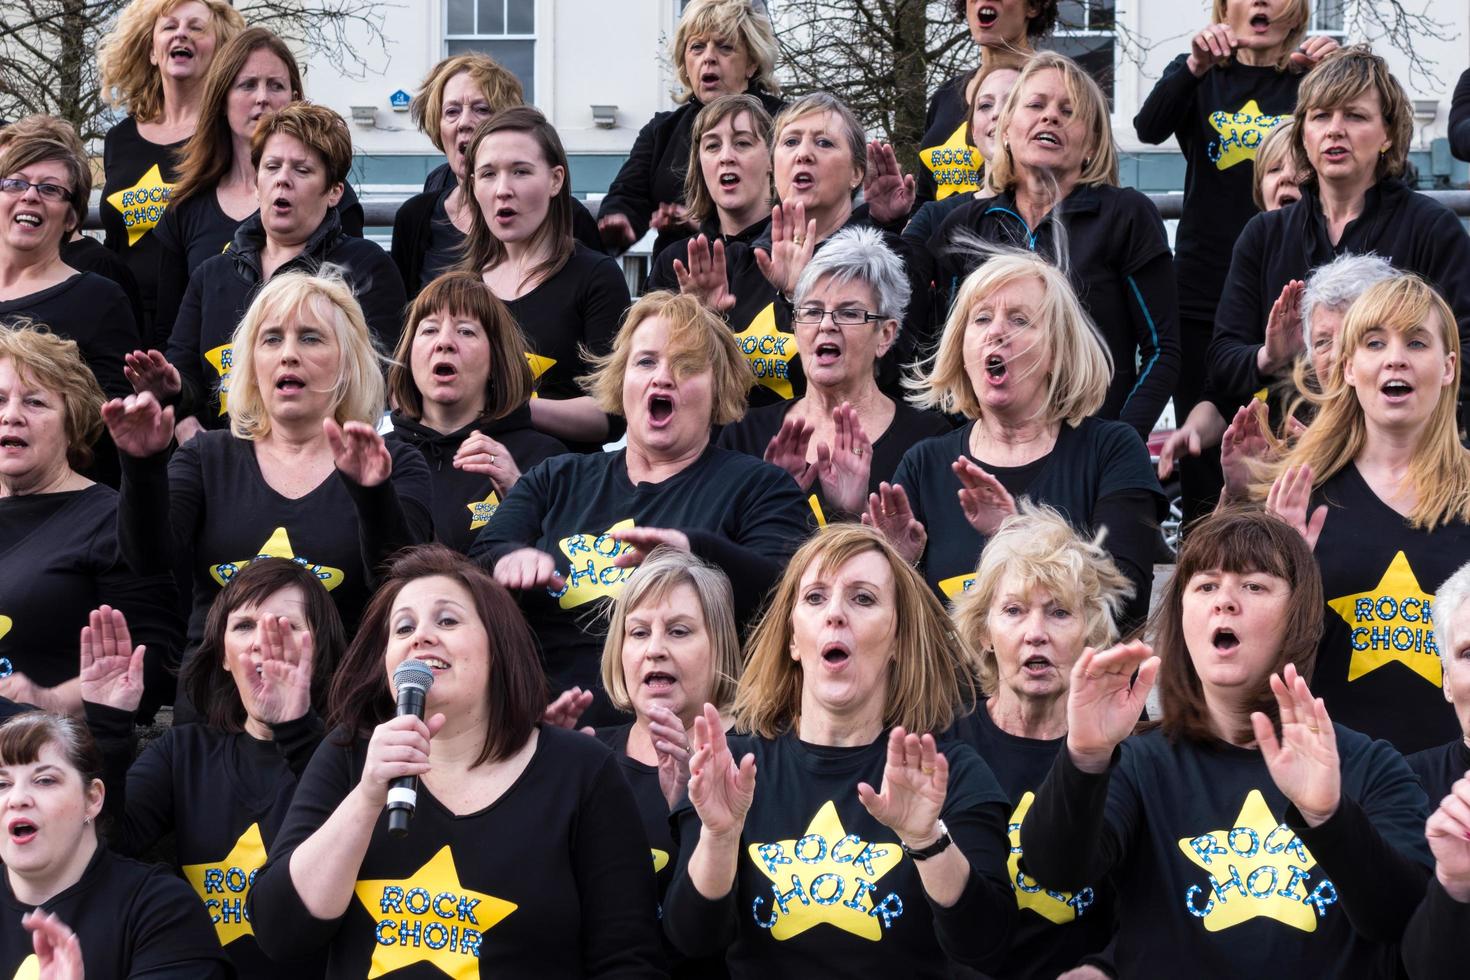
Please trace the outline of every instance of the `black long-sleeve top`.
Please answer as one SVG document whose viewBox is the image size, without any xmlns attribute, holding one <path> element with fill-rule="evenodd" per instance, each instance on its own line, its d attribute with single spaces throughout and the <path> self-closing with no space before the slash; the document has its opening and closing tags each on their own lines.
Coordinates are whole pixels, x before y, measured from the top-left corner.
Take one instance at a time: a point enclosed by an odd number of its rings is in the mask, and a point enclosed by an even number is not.
<svg viewBox="0 0 1470 980">
<path fill-rule="evenodd" d="M 260 943 L 269 955 L 280 957 L 327 949 L 327 980 L 344 980 L 386 974 L 405 980 L 451 977 L 532 977 L 643 978 L 665 976 L 657 932 L 655 885 L 647 845 L 632 795 L 609 749 L 579 733 L 543 726 L 527 768 L 493 804 L 475 813 L 455 815 L 421 782 L 416 811 L 405 838 L 390 837 L 385 816 L 378 817 L 347 912 L 335 920 L 317 919 L 307 910 L 291 880 L 290 861 L 296 847 L 318 830 L 361 779 L 368 739 L 343 744 L 340 731 L 322 744 L 301 779 L 285 824 L 250 895 L 249 906 Z"/>
<path fill-rule="evenodd" d="M 188 650 L 196 649 L 203 636 L 204 619 L 218 591 L 255 557 L 287 557 L 310 569 L 332 595 L 350 636 L 375 585 L 376 570 L 395 550 L 432 539 L 432 488 L 428 468 L 418 450 L 401 443 L 391 445 L 392 476 L 377 487 L 360 487 L 336 471 L 310 492 L 294 500 L 281 495 L 264 480 L 252 444 L 225 431 L 208 431 L 196 436 L 165 461 L 163 454 L 145 459 L 124 456 L 119 522 L 122 552 L 134 568 L 150 571 L 175 570 L 193 585 L 193 607 L 188 626 Z"/>
<path fill-rule="evenodd" d="M 693 122 L 703 105 L 696 97 L 673 110 L 656 113 L 640 131 L 628 156 L 601 202 L 599 218 L 621 213 L 632 225 L 635 242 L 644 236 L 659 205 L 666 203 L 683 203 L 684 182 L 689 160 Z M 752 85 L 746 92 L 760 99 L 773 118 L 785 104 L 782 100 Z M 655 258 L 669 243 L 688 236 L 688 231 L 663 231 L 657 237 L 651 253 Z"/>
<path fill-rule="evenodd" d="M 1470 957 L 1470 903 L 1457 901 L 1450 896 L 1436 878 L 1431 877 L 1425 896 L 1406 929 L 1402 947 L 1402 961 L 1409 980 L 1461 980 L 1465 974 L 1467 961 Z"/>
<path fill-rule="evenodd" d="M 98 240 L 85 234 L 60 243 L 59 252 L 63 262 L 72 268 L 82 272 L 92 272 L 117 284 L 127 297 L 135 325 L 144 322 L 143 308 L 137 283 L 131 271 L 122 259 Z"/>
<path fill-rule="evenodd" d="M 935 91 L 928 104 L 923 135 L 920 142 L 919 163 L 915 176 L 915 211 L 926 203 L 978 191 L 983 158 L 979 152 L 965 137 L 970 114 L 966 94 L 977 69 L 972 69 L 948 80 Z"/>
<path fill-rule="evenodd" d="M 1274 784 L 1259 751 L 1218 744 L 1172 743 L 1158 730 L 1126 739 L 1106 773 L 1082 773 L 1063 747 L 1021 827 L 1022 869 L 1050 888 L 1074 888 L 1112 874 L 1121 911 L 1115 954 L 1121 976 L 1173 976 L 1184 967 L 1192 976 L 1236 979 L 1243 976 L 1391 976 L 1405 926 L 1424 892 L 1430 860 L 1423 833 L 1427 802 L 1412 773 L 1393 747 L 1334 724 L 1341 771 L 1341 798 L 1337 812 L 1319 827 L 1310 827 Z"/>
<path fill-rule="evenodd" d="M 1470 746 L 1462 735 L 1442 745 L 1406 755 L 1406 761 L 1417 777 L 1431 803 L 1435 805 L 1448 795 L 1453 784 L 1470 772 Z"/>
<path fill-rule="evenodd" d="M 1470 68 L 1460 76 L 1453 94 L 1448 122 L 1449 128 L 1448 134 L 1452 155 L 1461 160 L 1470 160 Z"/>
<path fill-rule="evenodd" d="M 158 289 L 159 250 L 151 233 L 167 210 L 176 175 L 177 156 L 187 141 L 170 144 L 155 144 L 140 135 L 135 117 L 128 116 L 108 130 L 104 138 L 103 159 L 104 180 L 99 205 L 106 246 L 120 255 L 136 279 L 145 319 L 137 327 L 144 336 L 151 336 Z"/>
<path fill-rule="evenodd" d="M 114 980 L 229 980 L 235 976 L 199 903 L 195 900 L 187 884 L 162 867 L 119 857 L 99 843 L 80 880 L 39 906 L 65 923 L 78 937 L 86 976 Z M 22 916 L 33 908 L 15 897 L 7 875 L 0 874 L 0 975 L 22 978 L 39 976 L 30 932 L 21 925 Z"/>
<path fill-rule="evenodd" d="M 272 727 L 274 740 L 260 740 L 244 732 L 228 733 L 203 724 L 175 725 L 151 742 L 133 762 L 132 714 L 96 704 L 85 703 L 87 722 L 103 752 L 109 844 L 120 854 L 144 857 L 163 840 L 172 839 L 174 866 L 193 889 L 241 980 L 276 980 L 286 968 L 301 976 L 321 976 L 323 960 L 280 964 L 268 959 L 257 944 L 246 901 L 256 876 L 280 830 L 300 778 L 324 734 L 322 721 L 314 714 Z"/>
<path fill-rule="evenodd" d="M 947 310 L 965 277 L 978 265 L 977 259 L 955 248 L 958 233 L 969 232 L 984 241 L 1034 251 L 1058 262 L 1058 251 L 1065 247 L 1067 275 L 1112 357 L 1113 376 L 1099 417 L 1125 421 L 1146 438 L 1173 392 L 1180 364 L 1177 295 L 1173 264 L 1163 223 L 1152 203 L 1136 190 L 1103 185 L 1079 186 L 1054 209 L 1065 229 L 1065 246 L 1059 244 L 1052 219 L 1032 229 L 1020 215 L 1011 190 L 987 199 L 972 199 L 949 216 L 929 244 L 936 270 L 935 284 Z"/>
<path fill-rule="evenodd" d="M 541 644 L 544 663 L 555 692 L 577 685 L 599 693 L 584 722 L 594 725 L 626 720 L 614 714 L 601 690 L 599 667 L 606 626 L 594 603 L 615 597 L 633 570 L 613 567 L 612 560 L 630 546 L 614 541 L 609 532 L 635 526 L 678 529 L 688 534 L 694 552 L 724 568 L 734 588 L 737 620 L 749 619 L 807 533 L 806 502 L 790 475 L 769 463 L 711 445 L 685 469 L 659 483 L 631 483 L 624 450 L 586 455 L 570 454 L 550 458 L 525 473 L 481 531 L 468 554 L 489 568 L 511 552 L 530 546 L 552 556 L 566 583 L 562 589 L 531 589 L 520 594 L 521 606 Z"/>
<path fill-rule="evenodd" d="M 1263 345 L 1269 312 L 1285 285 L 1293 279 L 1305 280 L 1312 270 L 1345 253 L 1375 254 L 1399 269 L 1420 274 L 1443 295 L 1456 315 L 1462 346 L 1470 345 L 1470 240 L 1455 213 L 1424 195 L 1415 192 L 1399 179 L 1387 178 L 1367 190 L 1363 212 L 1346 226 L 1337 245 L 1331 243 L 1315 187 L 1304 185 L 1300 200 L 1282 209 L 1253 217 L 1236 242 L 1224 291 L 1219 303 L 1208 356 L 1211 386 L 1230 404 L 1241 405 L 1266 383 L 1255 366 L 1258 349 Z"/>
<path fill-rule="evenodd" d="M 233 362 L 232 336 L 262 285 L 260 256 L 266 236 L 258 213 L 240 224 L 226 252 L 204 261 L 193 273 L 167 340 L 166 356 L 179 371 L 183 385 L 183 415 L 194 415 L 206 429 L 227 428 L 227 390 Z M 396 347 L 406 300 L 399 275 L 389 256 L 376 243 L 346 234 L 335 211 L 328 210 L 322 223 L 306 242 L 300 254 L 280 266 L 273 274 L 294 270 L 315 271 L 325 262 L 341 268 L 358 301 L 375 344 L 386 354 Z"/>
<path fill-rule="evenodd" d="M 731 978 L 806 978 L 816 976 L 872 976 L 947 977 L 951 959 L 981 969 L 997 964 L 1005 952 L 1016 907 L 1007 882 L 1006 798 L 985 763 L 965 744 L 950 741 L 941 747 L 949 764 L 948 790 L 940 816 L 971 869 L 960 898 L 949 909 L 938 906 L 924 892 L 915 863 L 904 855 L 894 832 L 873 818 L 858 799 L 857 783 L 881 787 L 889 735 L 885 730 L 871 745 L 835 748 L 804 743 L 790 733 L 774 740 L 736 735 L 729 740 L 735 759 L 754 753 L 757 773 L 755 795 L 741 834 L 735 882 L 725 897 L 709 901 L 693 885 L 687 868 L 703 827 L 687 796 L 673 811 L 680 862 L 665 902 L 665 930 L 678 949 L 692 956 L 724 951 Z"/>
<path fill-rule="evenodd" d="M 693 236 L 672 243 L 652 260 L 644 291 L 665 290 L 676 293 L 680 291 L 678 280 L 673 264 L 676 260 L 688 266 L 688 245 Z M 733 235 L 724 235 L 717 217 L 710 217 L 701 226 L 697 234 L 703 234 L 712 244 L 717 238 L 726 246 L 727 277 L 732 277 L 734 265 L 730 250 L 733 245 L 748 246 L 767 234 L 770 223 L 770 215 L 766 214 L 758 221 Z"/>
<path fill-rule="evenodd" d="M 1234 61 L 1213 68 L 1197 79 L 1187 68 L 1188 54 L 1181 54 L 1168 65 L 1133 120 L 1140 141 L 1156 145 L 1176 137 L 1186 164 L 1183 211 L 1175 237 L 1175 260 L 1181 316 L 1197 320 L 1212 321 L 1229 266 L 1223 261 L 1250 218 L 1257 213 L 1253 198 L 1254 162 L 1257 150 L 1269 132 L 1293 112 L 1302 75 L 1294 71 L 1244 65 Z"/>
<path fill-rule="evenodd" d="M 129 299 L 119 285 L 93 272 L 82 272 L 58 284 L 25 296 L 0 301 L 0 323 L 8 323 L 22 317 L 48 326 L 53 333 L 76 342 L 82 357 L 109 398 L 124 397 L 133 391 L 123 372 L 124 356 L 138 346 L 140 337 Z"/>
</svg>

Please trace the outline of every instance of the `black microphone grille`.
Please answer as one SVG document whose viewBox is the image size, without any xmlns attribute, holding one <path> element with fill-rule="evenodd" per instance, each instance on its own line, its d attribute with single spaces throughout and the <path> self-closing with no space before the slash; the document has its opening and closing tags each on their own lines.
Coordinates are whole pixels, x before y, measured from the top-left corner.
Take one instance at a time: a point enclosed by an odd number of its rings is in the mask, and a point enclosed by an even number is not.
<svg viewBox="0 0 1470 980">
<path fill-rule="evenodd" d="M 433 683 L 433 674 L 431 669 L 421 661 L 414 659 L 409 659 L 402 662 L 395 670 L 393 674 L 393 683 L 396 692 L 406 686 L 419 688 L 426 692 L 430 689 Z"/>
</svg>

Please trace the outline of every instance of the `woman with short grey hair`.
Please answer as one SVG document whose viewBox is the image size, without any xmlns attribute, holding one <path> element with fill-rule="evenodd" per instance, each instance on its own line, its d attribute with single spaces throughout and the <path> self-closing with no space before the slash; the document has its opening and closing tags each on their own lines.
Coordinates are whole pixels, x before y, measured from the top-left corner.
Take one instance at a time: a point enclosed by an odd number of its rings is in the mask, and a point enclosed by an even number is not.
<svg viewBox="0 0 1470 980">
<path fill-rule="evenodd" d="M 840 517 L 854 518 L 881 482 L 890 479 L 905 451 L 916 442 L 951 429 L 943 416 L 898 403 L 878 390 L 877 363 L 896 342 L 911 296 L 911 285 L 903 262 L 886 243 L 878 229 L 856 226 L 837 231 L 806 265 L 796 283 L 792 303 L 796 342 L 807 381 L 805 395 L 749 410 L 741 420 L 725 428 L 718 439 L 720 446 L 763 458 L 789 471 L 810 498 L 818 524 Z"/>
</svg>

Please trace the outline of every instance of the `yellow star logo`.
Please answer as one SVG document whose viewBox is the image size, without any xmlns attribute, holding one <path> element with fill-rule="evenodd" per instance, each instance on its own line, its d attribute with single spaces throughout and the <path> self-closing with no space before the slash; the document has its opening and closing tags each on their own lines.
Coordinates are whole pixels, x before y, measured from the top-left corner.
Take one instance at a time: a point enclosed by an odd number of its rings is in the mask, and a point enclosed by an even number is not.
<svg viewBox="0 0 1470 980">
<path fill-rule="evenodd" d="M 232 369 L 232 347 L 229 343 L 213 348 L 205 353 L 205 359 L 212 366 L 219 378 L 219 416 L 227 415 L 227 401 L 229 382 Z"/>
<path fill-rule="evenodd" d="M 1433 632 L 1432 607 L 1434 596 L 1421 588 L 1404 552 L 1398 551 L 1373 590 L 1329 600 L 1327 605 L 1349 625 L 1352 650 L 1347 679 L 1353 681 L 1391 662 L 1399 662 L 1438 688 L 1442 682 L 1442 667 Z"/>
<path fill-rule="evenodd" d="M 498 508 L 500 500 L 496 491 L 492 489 L 483 500 L 470 502 L 466 505 L 471 514 L 470 530 L 475 530 L 485 526 Z"/>
<path fill-rule="evenodd" d="M 900 863 L 904 854 L 896 842 L 877 844 L 864 841 L 844 830 L 833 801 L 824 803 L 800 838 L 768 843 L 752 843 L 747 850 L 752 863 L 772 882 L 771 896 L 757 895 L 751 908 L 757 924 L 770 930 L 773 939 L 783 942 L 819 924 L 828 924 L 865 939 L 879 942 L 885 930 L 904 911 L 901 897 L 891 892 L 875 905 L 872 900 L 876 882 Z"/>
<path fill-rule="evenodd" d="M 659 873 L 665 867 L 669 864 L 670 858 L 669 852 L 655 848 L 651 848 L 652 861 L 655 874 Z"/>
<path fill-rule="evenodd" d="M 972 587 L 975 579 L 975 574 L 973 571 L 941 580 L 938 584 L 941 592 L 950 600 L 956 599 Z"/>
<path fill-rule="evenodd" d="M 618 567 L 612 563 L 620 555 L 634 547 L 630 544 L 622 543 L 612 537 L 613 532 L 635 527 L 632 518 L 618 522 L 601 534 L 576 533 L 561 539 L 557 545 L 571 562 L 563 588 L 559 590 L 548 590 L 552 596 L 558 598 L 560 608 L 568 609 L 602 598 L 615 598 L 634 569 Z"/>
<path fill-rule="evenodd" d="M 790 362 L 799 356 L 795 335 L 781 331 L 776 323 L 774 302 L 760 311 L 744 331 L 735 336 L 752 369 L 758 383 L 769 388 L 785 399 L 793 398 L 793 387 L 790 380 Z"/>
<path fill-rule="evenodd" d="M 343 583 L 345 573 L 340 569 L 317 564 L 295 554 L 285 527 L 277 527 L 256 556 L 232 562 L 225 562 L 209 567 L 211 577 L 221 586 L 226 585 L 232 577 L 257 558 L 277 557 L 291 560 L 311 571 L 329 592 Z"/>
<path fill-rule="evenodd" d="M 35 954 L 31 952 L 21 963 L 14 975 L 14 980 L 39 980 L 40 976 L 39 962 Z"/>
<path fill-rule="evenodd" d="M 121 189 L 107 197 L 107 202 L 121 213 L 128 235 L 129 248 L 157 225 L 167 207 L 173 186 L 162 178 L 160 167 L 154 164 L 132 187 Z"/>
<path fill-rule="evenodd" d="M 537 381 L 558 362 L 554 359 L 540 356 L 529 352 L 523 352 L 533 375 L 533 382 Z"/>
<path fill-rule="evenodd" d="M 1208 932 L 1219 932 L 1261 915 L 1306 932 L 1313 932 L 1329 906 L 1337 901 L 1337 892 L 1330 879 L 1322 878 L 1309 887 L 1315 860 L 1295 833 L 1275 818 L 1259 789 L 1250 790 L 1232 828 L 1211 831 L 1177 841 L 1180 849 L 1192 863 L 1207 871 L 1209 886 L 1191 885 L 1185 893 L 1186 910 L 1203 921 Z"/>
<path fill-rule="evenodd" d="M 936 185 L 936 200 L 942 200 L 954 194 L 977 191 L 979 184 L 979 170 L 984 158 L 965 138 L 966 122 L 961 122 L 945 142 L 939 145 L 925 148 L 920 151 L 920 163 L 933 174 Z"/>
<path fill-rule="evenodd" d="M 0 615 L 0 639 L 7 635 L 13 627 L 13 621 L 11 617 Z"/>
<path fill-rule="evenodd" d="M 1217 138 L 1211 141 L 1207 152 L 1219 170 L 1225 170 L 1242 162 L 1254 161 L 1257 150 L 1267 134 L 1285 117 L 1263 114 L 1256 100 L 1250 99 L 1236 113 L 1222 110 L 1211 113 L 1208 119 L 1210 125 L 1218 134 Z"/>
<path fill-rule="evenodd" d="M 215 927 L 222 947 L 254 932 L 247 911 L 247 898 L 258 870 L 266 861 L 266 851 L 258 823 L 252 823 L 237 841 L 229 853 L 220 861 L 194 865 L 183 865 L 183 873 L 203 902 Z"/>
<path fill-rule="evenodd" d="M 1043 888 L 1039 883 L 1022 873 L 1019 867 L 1023 852 L 1020 843 L 1020 831 L 1022 823 L 1034 800 L 1035 794 L 1029 791 L 1024 794 L 1011 816 L 1008 826 L 1010 853 L 1008 867 L 1012 886 L 1019 909 L 1029 909 L 1053 923 L 1062 924 L 1073 921 L 1093 904 L 1096 895 L 1090 886 L 1076 893 L 1055 891 Z"/>
<path fill-rule="evenodd" d="M 462 887 L 449 845 L 445 846 L 428 862 L 406 879 L 359 880 L 353 892 L 376 923 L 374 946 L 368 980 L 424 960 L 455 980 L 479 978 L 479 957 L 483 934 L 514 912 L 517 904 Z"/>
</svg>

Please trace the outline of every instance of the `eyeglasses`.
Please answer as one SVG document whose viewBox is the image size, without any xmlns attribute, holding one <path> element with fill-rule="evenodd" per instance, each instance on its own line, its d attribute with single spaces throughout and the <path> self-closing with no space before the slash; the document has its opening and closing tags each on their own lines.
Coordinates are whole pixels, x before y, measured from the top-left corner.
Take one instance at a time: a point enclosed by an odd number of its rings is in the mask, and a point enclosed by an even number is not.
<svg viewBox="0 0 1470 980">
<path fill-rule="evenodd" d="M 814 306 L 794 309 L 793 316 L 794 322 L 806 324 L 820 324 L 827 316 L 831 316 L 835 325 L 850 326 L 886 319 L 881 315 L 856 308 L 844 308 L 830 311 Z"/>
<path fill-rule="evenodd" d="M 23 195 L 29 188 L 34 188 L 43 199 L 56 203 L 68 202 L 71 198 L 71 191 L 59 185 L 50 183 L 32 183 L 20 178 L 2 178 L 0 182 L 0 191 L 12 195 Z"/>
</svg>

